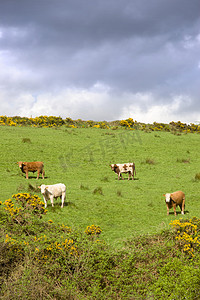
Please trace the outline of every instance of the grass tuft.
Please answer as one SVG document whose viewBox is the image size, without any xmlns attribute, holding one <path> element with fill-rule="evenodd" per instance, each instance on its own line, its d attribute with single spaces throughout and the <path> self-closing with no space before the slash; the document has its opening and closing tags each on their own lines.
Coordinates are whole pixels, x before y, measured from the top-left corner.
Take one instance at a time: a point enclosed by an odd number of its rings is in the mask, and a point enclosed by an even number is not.
<svg viewBox="0 0 200 300">
<path fill-rule="evenodd" d="M 183 159 L 177 158 L 177 162 L 182 163 L 190 163 L 190 159 Z"/>
<path fill-rule="evenodd" d="M 116 192 L 118 197 L 122 197 L 122 193 L 121 190 L 117 190 L 117 192 Z"/>
<path fill-rule="evenodd" d="M 23 138 L 22 141 L 24 143 L 31 143 L 31 142 L 30 138 Z"/>
<path fill-rule="evenodd" d="M 18 193 L 19 192 L 27 190 L 26 189 L 25 185 L 21 183 L 17 188 Z"/>
<path fill-rule="evenodd" d="M 102 178 L 101 181 L 105 182 L 109 182 L 109 180 L 108 176 L 106 176 Z"/>
<path fill-rule="evenodd" d="M 28 186 L 28 191 L 31 192 L 40 192 L 40 189 L 37 187 L 39 186 L 33 185 L 29 183 Z"/>
<path fill-rule="evenodd" d="M 150 158 L 147 158 L 143 163 L 151 165 L 154 165 L 155 164 L 155 160 Z"/>
<path fill-rule="evenodd" d="M 195 176 L 195 181 L 200 181 L 200 173 L 196 173 Z"/>
<path fill-rule="evenodd" d="M 98 187 L 93 190 L 93 194 L 98 195 L 103 195 L 102 187 Z"/>
<path fill-rule="evenodd" d="M 85 186 L 82 184 L 80 186 L 81 191 L 82 190 L 89 190 L 89 187 Z"/>
</svg>

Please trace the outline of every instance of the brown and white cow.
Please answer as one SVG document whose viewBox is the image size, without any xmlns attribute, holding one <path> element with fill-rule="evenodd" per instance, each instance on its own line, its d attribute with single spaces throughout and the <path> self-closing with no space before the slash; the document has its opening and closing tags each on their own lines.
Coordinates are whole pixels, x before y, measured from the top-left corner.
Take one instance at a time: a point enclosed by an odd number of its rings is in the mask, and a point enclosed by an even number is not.
<svg viewBox="0 0 200 300">
<path fill-rule="evenodd" d="M 173 207 L 174 211 L 174 215 L 176 215 L 176 206 L 179 206 L 181 210 L 181 214 L 184 214 L 185 200 L 185 194 L 181 191 L 175 191 L 177 192 L 163 194 L 164 197 L 165 195 L 165 200 L 167 207 L 167 215 L 169 215 L 169 209 Z"/>
<path fill-rule="evenodd" d="M 19 163 L 18 161 L 19 168 L 20 168 L 22 172 L 26 174 L 26 179 L 28 179 L 28 172 L 33 172 L 33 173 L 37 171 L 37 179 L 38 179 L 41 172 L 43 180 L 44 178 L 45 173 L 44 170 L 44 166 L 43 162 L 38 161 L 34 162 L 24 162 L 20 161 Z"/>
<path fill-rule="evenodd" d="M 123 176 L 122 178 L 122 173 L 129 173 L 129 177 L 128 180 L 132 177 L 133 181 L 134 179 L 134 172 L 136 176 L 135 164 L 133 163 L 125 163 L 123 164 L 111 164 L 110 166 L 113 172 L 114 171 L 117 175 L 118 173 L 118 179 L 119 181 L 120 177 L 124 180 Z"/>
</svg>

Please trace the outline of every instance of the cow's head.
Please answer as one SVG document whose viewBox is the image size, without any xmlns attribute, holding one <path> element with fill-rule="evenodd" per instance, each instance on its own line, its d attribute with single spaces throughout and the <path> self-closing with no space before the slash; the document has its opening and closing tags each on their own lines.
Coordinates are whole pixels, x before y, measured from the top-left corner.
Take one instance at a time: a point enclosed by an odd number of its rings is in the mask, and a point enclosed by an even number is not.
<svg viewBox="0 0 200 300">
<path fill-rule="evenodd" d="M 24 164 L 22 163 L 24 162 L 21 161 L 17 162 L 17 163 L 20 169 L 22 168 Z"/>
<path fill-rule="evenodd" d="M 40 186 L 37 187 L 41 190 L 42 195 L 43 194 L 48 193 L 48 194 L 52 194 L 53 193 L 49 190 L 48 189 L 48 185 L 43 184 Z"/>
<path fill-rule="evenodd" d="M 110 166 L 113 171 L 114 169 L 114 164 L 111 164 Z"/>
<path fill-rule="evenodd" d="M 165 196 L 165 199 L 166 203 L 169 203 L 171 198 L 171 194 L 169 193 L 167 193 L 162 196 Z"/>
<path fill-rule="evenodd" d="M 115 170 L 117 166 L 116 164 L 111 164 L 110 166 L 113 172 L 114 170 L 115 172 Z"/>
<path fill-rule="evenodd" d="M 37 187 L 41 190 L 42 195 L 43 193 L 44 195 L 46 191 L 48 186 L 47 186 L 43 184 L 40 186 Z"/>
</svg>

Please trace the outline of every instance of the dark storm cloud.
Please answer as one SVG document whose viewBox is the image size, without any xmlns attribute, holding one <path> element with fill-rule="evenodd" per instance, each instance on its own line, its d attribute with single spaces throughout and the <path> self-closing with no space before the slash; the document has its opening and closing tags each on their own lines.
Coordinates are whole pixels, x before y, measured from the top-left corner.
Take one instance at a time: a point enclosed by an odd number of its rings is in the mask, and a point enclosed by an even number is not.
<svg viewBox="0 0 200 300">
<path fill-rule="evenodd" d="M 147 113 L 154 106 L 168 105 L 165 110 L 170 110 L 170 104 L 188 102 L 183 106 L 174 104 L 174 111 L 180 111 L 184 117 L 185 108 L 193 114 L 199 107 L 198 96 L 199 98 L 198 82 L 200 67 L 200 33 L 199 0 L 152 0 L 148 1 L 140 0 L 77 0 L 70 1 L 58 0 L 1 0 L 0 5 L 0 66 L 2 70 L 0 77 L 0 97 L 4 113 L 13 114 L 16 108 L 22 114 L 29 114 L 46 113 L 43 104 L 48 94 L 49 115 L 54 113 L 54 98 L 56 103 L 58 98 L 61 106 L 66 108 L 58 109 L 57 114 L 65 114 L 84 118 L 109 119 L 116 119 L 123 116 L 122 112 L 127 111 L 124 116 L 135 111 Z M 13 104 L 6 103 L 8 98 L 13 100 Z"/>
</svg>

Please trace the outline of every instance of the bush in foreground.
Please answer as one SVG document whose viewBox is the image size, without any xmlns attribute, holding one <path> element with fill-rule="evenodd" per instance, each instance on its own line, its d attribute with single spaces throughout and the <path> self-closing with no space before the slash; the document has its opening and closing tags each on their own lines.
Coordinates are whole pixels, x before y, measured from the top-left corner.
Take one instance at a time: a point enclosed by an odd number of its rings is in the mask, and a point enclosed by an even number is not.
<svg viewBox="0 0 200 300">
<path fill-rule="evenodd" d="M 173 229 L 151 236 L 141 236 L 131 239 L 125 243 L 124 248 L 116 250 L 105 244 L 101 237 L 102 230 L 97 224 L 89 226 L 81 232 L 73 229 L 64 224 L 54 224 L 51 220 L 44 222 L 41 218 L 45 212 L 40 206 L 40 202 L 29 200 L 36 199 L 34 195 L 28 194 L 19 194 L 13 196 L 9 202 L 5 201 L 0 207 L 0 295 L 1 299 L 127 299 L 200 299 L 200 293 L 200 220 L 196 218 L 188 220 L 176 220 L 171 223 Z"/>
</svg>

